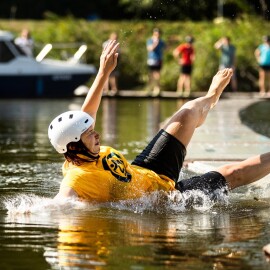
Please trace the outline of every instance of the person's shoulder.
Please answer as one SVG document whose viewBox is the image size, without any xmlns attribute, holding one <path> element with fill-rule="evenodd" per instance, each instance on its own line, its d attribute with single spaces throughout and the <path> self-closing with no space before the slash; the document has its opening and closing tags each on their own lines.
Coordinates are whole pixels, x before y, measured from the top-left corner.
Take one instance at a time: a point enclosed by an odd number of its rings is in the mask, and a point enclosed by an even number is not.
<svg viewBox="0 0 270 270">
<path fill-rule="evenodd" d="M 126 160 L 125 156 L 118 150 L 112 147 L 108 146 L 101 146 L 100 153 L 100 157 L 101 159 L 106 158 L 110 158 L 114 156 L 116 156 L 122 159 L 122 160 Z"/>
<path fill-rule="evenodd" d="M 102 152 L 107 151 L 111 149 L 113 149 L 113 147 L 104 145 L 103 144 L 100 148 L 101 153 Z"/>
<path fill-rule="evenodd" d="M 18 37 L 14 39 L 15 44 L 16 43 L 20 43 L 22 40 L 22 38 L 20 37 Z"/>
<path fill-rule="evenodd" d="M 74 165 L 74 166 L 67 167 L 67 169 L 63 169 L 63 179 L 62 183 L 70 183 L 78 181 L 82 176 L 84 174 L 84 170 L 82 166 L 78 166 Z"/>
<path fill-rule="evenodd" d="M 114 148 L 110 146 L 101 146 L 100 150 L 100 154 L 106 154 L 110 152 L 119 152 L 120 154 L 120 151 L 119 151 Z"/>
<path fill-rule="evenodd" d="M 66 159 L 62 166 L 62 170 L 64 177 L 68 174 L 72 173 L 70 172 L 80 171 L 82 167 L 71 163 L 72 162 L 68 162 Z"/>
<path fill-rule="evenodd" d="M 180 43 L 182 44 L 179 44 L 178 49 L 181 50 L 185 49 L 187 46 L 186 45 L 188 44 L 184 43 Z"/>
</svg>

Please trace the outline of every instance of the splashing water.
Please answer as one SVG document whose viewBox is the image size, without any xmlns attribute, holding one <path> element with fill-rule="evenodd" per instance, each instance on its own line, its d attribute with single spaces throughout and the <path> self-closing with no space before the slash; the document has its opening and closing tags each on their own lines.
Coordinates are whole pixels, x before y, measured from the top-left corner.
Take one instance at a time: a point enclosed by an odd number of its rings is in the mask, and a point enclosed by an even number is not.
<svg viewBox="0 0 270 270">
<path fill-rule="evenodd" d="M 182 194 L 178 191 L 174 191 L 167 193 L 161 191 L 157 191 L 150 194 L 134 200 L 127 200 L 114 203 L 111 203 L 110 206 L 119 210 L 126 210 L 142 214 L 145 212 L 166 213 L 171 212 L 169 213 L 175 212 L 173 213 L 183 212 L 192 209 L 202 212 L 210 210 L 216 204 L 218 198 L 218 202 L 227 205 L 228 203 L 228 196 L 224 194 L 224 192 L 218 189 L 215 194 L 215 200 L 203 192 L 198 190 L 192 190 Z"/>
<path fill-rule="evenodd" d="M 142 214 L 145 212 L 164 213 L 169 212 L 183 212 L 192 209 L 202 212 L 210 210 L 216 203 L 216 200 L 214 200 L 201 191 L 197 190 L 193 190 L 182 194 L 176 190 L 169 193 L 166 193 L 162 191 L 157 191 L 146 195 L 138 199 L 126 200 L 102 204 L 93 204 L 73 199 L 58 200 L 34 195 L 24 195 L 22 194 L 15 196 L 5 198 L 3 203 L 8 212 L 9 215 L 27 214 L 44 215 L 42 216 L 50 215 L 54 213 L 70 213 L 72 211 L 80 210 L 93 211 L 103 207 L 129 211 L 136 213 Z M 216 197 L 218 197 L 219 203 L 228 204 L 228 197 L 221 191 L 217 191 Z"/>
<path fill-rule="evenodd" d="M 88 203 L 73 199 L 59 200 L 54 199 L 50 198 L 46 198 L 34 195 L 25 195 L 21 194 L 14 197 L 7 197 L 3 202 L 5 207 L 8 211 L 8 215 L 26 214 L 30 214 L 47 215 L 53 214 L 55 212 L 70 213 L 70 211 L 79 209 L 84 210 L 84 209 L 91 210 L 96 210 L 97 208 L 92 205 L 88 204 Z"/>
</svg>

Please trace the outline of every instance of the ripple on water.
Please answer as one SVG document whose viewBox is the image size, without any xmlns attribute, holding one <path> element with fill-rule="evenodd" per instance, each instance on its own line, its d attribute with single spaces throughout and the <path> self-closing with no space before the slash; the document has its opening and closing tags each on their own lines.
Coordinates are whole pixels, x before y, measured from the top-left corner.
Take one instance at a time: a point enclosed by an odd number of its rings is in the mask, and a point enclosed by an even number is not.
<svg viewBox="0 0 270 270">
<path fill-rule="evenodd" d="M 22 239 L 28 239 L 20 246 L 16 245 L 13 249 L 28 247 L 44 249 L 43 255 L 48 263 L 53 266 L 78 264 L 79 270 L 107 264 L 106 258 L 111 250 L 120 250 L 125 245 L 137 255 L 132 257 L 131 253 L 122 256 L 119 265 L 125 260 L 138 262 L 138 255 L 142 264 L 148 265 L 150 259 L 165 265 L 167 261 L 179 265 L 183 262 L 199 265 L 208 260 L 223 264 L 243 264 L 243 257 L 250 255 L 249 249 L 241 246 L 241 254 L 237 253 L 235 245 L 223 244 L 207 242 L 207 237 L 213 237 L 211 232 L 224 229 L 224 236 L 239 234 L 239 228 L 234 232 L 230 223 L 235 219 L 237 224 L 241 218 L 245 217 L 244 205 L 238 206 L 234 204 L 229 210 L 230 214 L 226 216 L 226 210 L 216 211 L 215 204 L 210 198 L 199 192 L 192 192 L 182 195 L 178 192 L 172 192 L 168 195 L 162 192 L 156 192 L 136 200 L 130 200 L 113 203 L 95 205 L 71 199 L 63 201 L 55 200 L 43 196 L 20 194 L 5 197 L 5 208 L 8 212 L 5 221 L 5 231 L 12 235 L 18 234 L 22 235 Z M 223 198 L 221 205 L 228 205 L 231 196 Z M 250 224 L 249 218 L 247 233 L 248 237 L 254 229 Z M 153 253 L 148 250 L 157 250 L 160 246 L 161 253 Z M 6 246 L 10 249 L 10 239 L 6 239 Z M 91 243 L 104 243 L 97 248 Z M 192 203 L 187 204 L 188 198 L 193 198 Z M 119 248 L 114 246 L 116 242 L 122 246 Z M 106 244 L 107 239 L 111 239 L 111 243 Z M 157 214 L 169 213 L 169 215 L 155 215 Z M 46 231 L 46 241 L 43 239 Z M 235 216 L 231 214 L 233 208 Z M 57 236 L 57 248 L 55 242 Z M 167 253 L 165 248 L 169 246 Z M 170 257 L 173 251 L 174 257 Z M 191 209 L 196 211 L 187 212 Z M 155 248 L 149 249 L 151 245 Z M 241 233 L 243 236 L 243 227 Z M 136 218 L 139 213 L 140 217 Z"/>
<path fill-rule="evenodd" d="M 38 163 L 22 163 L 18 164 L 0 164 L 0 185 L 1 191 L 0 195 L 4 196 L 13 192 L 30 193 L 43 194 L 41 195 L 54 196 L 57 192 L 59 187 L 59 183 L 62 178 L 61 172 L 59 164 Z"/>
</svg>

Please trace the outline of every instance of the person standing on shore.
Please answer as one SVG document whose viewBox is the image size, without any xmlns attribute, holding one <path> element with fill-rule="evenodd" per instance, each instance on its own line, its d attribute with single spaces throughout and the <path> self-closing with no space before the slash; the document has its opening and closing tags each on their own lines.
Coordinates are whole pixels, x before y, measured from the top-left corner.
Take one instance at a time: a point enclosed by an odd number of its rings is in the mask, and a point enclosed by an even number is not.
<svg viewBox="0 0 270 270">
<path fill-rule="evenodd" d="M 150 92 L 151 92 L 152 96 L 157 96 L 159 95 L 161 90 L 160 87 L 160 75 L 162 67 L 163 56 L 163 52 L 165 48 L 165 43 L 161 38 L 161 33 L 160 29 L 154 27 L 152 37 L 148 39 L 146 44 L 148 53 L 147 60 L 148 71 Z"/>
<path fill-rule="evenodd" d="M 263 96 L 267 95 L 270 90 L 270 36 L 264 36 L 263 39 L 263 44 L 259 45 L 256 49 L 254 53 L 257 61 L 259 65 L 259 90 L 260 96 L 265 97 Z"/>
<path fill-rule="evenodd" d="M 214 48 L 221 51 L 219 70 L 221 70 L 225 68 L 232 68 L 233 70 L 233 75 L 231 81 L 232 92 L 236 92 L 237 90 L 237 86 L 236 67 L 236 48 L 235 46 L 231 44 L 230 38 L 227 36 L 220 38 L 214 45 Z"/>
<path fill-rule="evenodd" d="M 119 69 L 117 66 L 112 72 L 109 77 L 105 83 L 104 88 L 104 92 L 103 92 L 105 95 L 109 95 L 114 96 L 118 94 L 118 81 L 117 81 L 119 74 Z M 118 40 L 118 36 L 116 32 L 112 32 L 110 35 L 109 39 L 103 43 L 103 48 L 105 48 L 108 44 L 110 41 L 115 40 L 117 41 Z M 119 58 L 120 50 L 118 50 L 118 61 L 119 63 Z"/>
<path fill-rule="evenodd" d="M 193 65 L 193 63 L 195 59 L 195 51 L 193 46 L 194 38 L 191 36 L 186 36 L 185 41 L 185 43 L 179 45 L 173 52 L 174 57 L 178 60 L 180 67 L 180 73 L 179 78 L 177 84 L 177 91 L 181 97 L 184 93 L 185 96 L 189 96 L 191 91 L 191 77 Z"/>
</svg>

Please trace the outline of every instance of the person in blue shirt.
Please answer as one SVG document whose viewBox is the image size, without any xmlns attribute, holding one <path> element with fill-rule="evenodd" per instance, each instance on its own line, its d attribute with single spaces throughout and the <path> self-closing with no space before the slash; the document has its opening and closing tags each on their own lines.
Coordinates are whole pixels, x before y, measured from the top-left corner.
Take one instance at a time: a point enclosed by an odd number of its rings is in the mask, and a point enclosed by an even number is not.
<svg viewBox="0 0 270 270">
<path fill-rule="evenodd" d="M 263 44 L 261 44 L 256 48 L 255 52 L 255 56 L 259 65 L 259 92 L 262 97 L 268 94 L 267 92 L 270 90 L 270 36 L 264 36 L 263 39 Z"/>
<path fill-rule="evenodd" d="M 235 92 L 237 91 L 237 87 L 236 68 L 236 47 L 232 44 L 231 43 L 230 37 L 226 36 L 220 39 L 216 42 L 214 46 L 215 48 L 216 49 L 221 51 L 219 70 L 221 70 L 225 68 L 232 68 L 233 70 L 233 75 L 231 79 L 231 87 L 234 93 Z"/>
<path fill-rule="evenodd" d="M 162 66 L 163 54 L 163 52 L 165 48 L 165 42 L 160 38 L 161 32 L 158 28 L 154 28 L 153 31 L 152 37 L 147 40 L 147 52 L 148 50 L 147 64 L 149 72 L 149 81 L 150 93 L 154 96 L 158 96 L 160 93 L 160 74 Z"/>
</svg>

